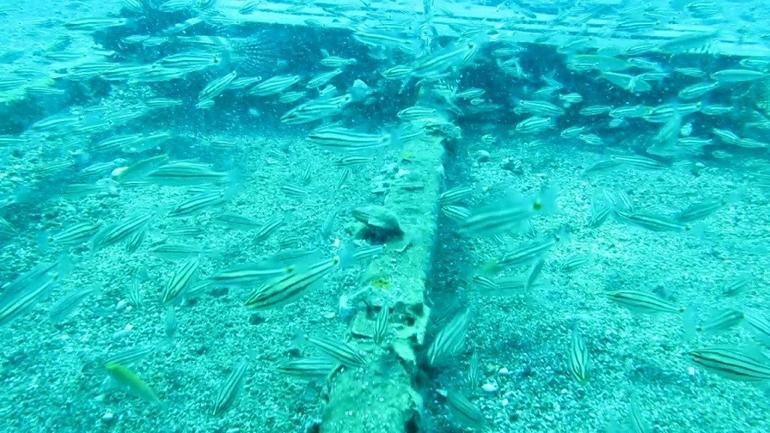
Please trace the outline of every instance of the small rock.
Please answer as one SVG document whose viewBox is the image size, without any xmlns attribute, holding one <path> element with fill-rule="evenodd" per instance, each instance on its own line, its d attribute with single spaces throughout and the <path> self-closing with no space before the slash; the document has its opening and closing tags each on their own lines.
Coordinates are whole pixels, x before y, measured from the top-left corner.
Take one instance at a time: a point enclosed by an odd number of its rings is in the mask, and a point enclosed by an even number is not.
<svg viewBox="0 0 770 433">
<path fill-rule="evenodd" d="M 484 383 L 481 388 L 486 392 L 491 393 L 495 392 L 498 390 L 498 386 L 494 383 Z"/>
<path fill-rule="evenodd" d="M 491 156 L 489 152 L 485 150 L 478 150 L 474 155 L 474 159 L 479 163 L 483 162 L 487 162 L 490 160 Z"/>
</svg>

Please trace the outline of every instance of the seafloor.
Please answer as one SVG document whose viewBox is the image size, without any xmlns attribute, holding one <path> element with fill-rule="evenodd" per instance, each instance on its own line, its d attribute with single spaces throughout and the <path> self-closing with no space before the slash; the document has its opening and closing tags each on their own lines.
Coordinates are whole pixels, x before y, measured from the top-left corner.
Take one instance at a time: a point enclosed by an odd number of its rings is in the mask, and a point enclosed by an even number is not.
<svg viewBox="0 0 770 433">
<path fill-rule="evenodd" d="M 471 350 L 477 350 L 482 366 L 481 384 L 494 384 L 492 392 L 476 386 L 471 397 L 491 423 L 491 431 L 598 431 L 627 416 L 632 400 L 654 431 L 762 432 L 770 430 L 762 388 L 730 381 L 692 367 L 686 352 L 702 343 L 728 343 L 752 338 L 742 327 L 716 336 L 685 338 L 681 315 L 634 315 L 609 301 L 604 292 L 614 289 L 656 290 L 707 315 L 726 306 L 761 310 L 768 276 L 765 246 L 770 220 L 762 196 L 767 192 L 749 187 L 742 200 L 707 218 L 703 233 L 657 233 L 609 221 L 595 230 L 587 227 L 590 197 L 602 188 L 623 189 L 637 206 L 672 210 L 704 196 L 720 195 L 747 182 L 747 173 L 757 168 L 716 162 L 696 169 L 689 162 L 656 172 L 621 168 L 586 178 L 581 172 L 603 156 L 563 143 L 517 143 L 504 139 L 492 147 L 470 137 L 455 162 L 478 193 L 505 185 L 521 192 L 534 191 L 547 183 L 558 188 L 558 213 L 533 219 L 534 233 L 548 234 L 567 224 L 572 234 L 548 256 L 541 283 L 520 296 L 487 298 L 459 285 L 457 276 L 469 263 L 480 264 L 533 235 L 525 234 L 501 240 L 456 238 L 450 222 L 442 222 L 431 285 L 437 305 L 452 298 L 473 308 L 466 351 L 458 364 L 438 374 L 434 388 L 462 384 Z M 92 254 L 84 250 L 70 253 L 76 267 L 50 299 L 2 330 L 2 431 L 174 431 L 228 431 L 261 432 L 301 431 L 317 419 L 323 386 L 278 374 L 276 365 L 307 349 L 294 343 L 301 334 L 344 335 L 346 326 L 338 315 L 339 297 L 356 291 L 361 266 L 333 272 L 323 285 L 287 307 L 254 313 L 242 306 L 243 291 L 210 291 L 176 309 L 176 331 L 168 330 L 159 294 L 175 266 L 142 250 L 130 255 L 121 244 Z M 181 241 L 206 248 L 200 274 L 209 275 L 229 264 L 256 260 L 286 249 L 317 247 L 321 254 L 331 254 L 333 238 L 350 239 L 352 223 L 350 208 L 376 200 L 371 179 L 392 176 L 401 159 L 395 150 L 358 169 L 339 189 L 340 170 L 329 163 L 332 155 L 303 145 L 302 137 L 276 131 L 270 136 L 242 133 L 208 136 L 214 142 L 230 142 L 241 178 L 234 196 L 223 209 L 265 220 L 278 212 L 287 222 L 263 242 L 254 242 L 249 231 L 230 230 L 213 221 L 214 210 L 189 218 L 162 218 L 152 225 L 145 245 L 161 241 L 172 228 L 197 227 L 204 233 Z M 187 188 L 141 185 L 73 201 L 49 197 L 26 216 L 32 222 L 24 235 L 2 249 L 4 269 L 24 270 L 61 252 L 53 246 L 41 253 L 35 236 L 81 221 L 112 221 L 137 211 L 174 205 L 187 195 Z M 157 349 L 133 365 L 133 370 L 156 390 L 164 404 L 156 407 L 109 384 L 97 360 L 125 349 L 148 345 Z M 575 382 L 566 367 L 570 328 L 578 322 L 591 352 L 590 379 L 584 386 Z M 240 395 L 225 415 L 212 416 L 212 401 L 231 369 L 244 357 L 250 363 Z M 102 287 L 67 321 L 56 326 L 47 320 L 46 311 L 61 295 L 84 286 Z M 304 198 L 286 197 L 279 188 L 309 166 L 313 174 Z M 755 275 L 748 292 L 729 299 L 720 293 L 725 283 L 743 272 Z M 430 393 L 428 404 L 436 432 L 461 430 L 445 418 L 447 414 Z M 574 254 L 586 254 L 589 262 L 570 273 L 559 271 L 560 262 Z M 331 238 L 319 240 L 320 225 L 330 212 L 339 212 Z M 139 277 L 143 303 L 133 307 L 127 299 L 130 285 Z M 477 163 L 473 156 L 481 148 L 490 152 L 490 159 Z"/>
<path fill-rule="evenodd" d="M 607 156 L 564 141 L 517 141 L 500 134 L 496 145 L 481 144 L 480 135 L 468 132 L 448 165 L 447 187 L 465 183 L 476 190 L 469 207 L 505 188 L 529 194 L 548 184 L 558 191 L 558 212 L 532 219 L 534 237 L 569 227 L 571 235 L 548 255 L 540 283 L 521 296 L 482 297 L 459 277 L 533 236 L 529 232 L 501 239 L 460 237 L 450 221 L 441 220 L 430 285 L 437 323 L 458 305 L 469 305 L 473 312 L 466 349 L 457 363 L 436 374 L 426 392 L 426 429 L 438 432 L 464 431 L 450 416 L 437 389 L 462 386 L 472 350 L 477 351 L 482 367 L 480 384 L 468 392 L 496 432 L 597 432 L 628 419 L 632 401 L 652 432 L 770 432 L 767 394 L 763 386 L 731 381 L 693 366 L 687 352 L 698 346 L 754 340 L 756 336 L 742 326 L 714 335 L 685 335 L 682 315 L 636 315 L 609 301 L 604 293 L 615 288 L 654 291 L 708 316 L 728 306 L 753 311 L 767 311 L 770 225 L 767 190 L 755 185 L 751 174 L 770 169 L 770 164 L 746 156 L 678 163 L 664 170 L 647 171 L 622 167 L 585 177 L 584 169 Z M 0 432 L 301 432 L 317 423 L 325 385 L 283 376 L 276 365 L 310 349 L 297 343 L 301 334 L 344 335 L 348 327 L 340 316 L 339 297 L 356 292 L 364 265 L 336 270 L 298 302 L 273 310 L 253 313 L 241 304 L 248 290 L 210 290 L 174 309 L 176 322 L 169 323 L 159 295 L 176 264 L 150 255 L 144 247 L 131 254 L 120 244 L 94 253 L 78 247 L 67 254 L 76 266 L 49 297 L 13 323 L 0 327 Z M 288 249 L 316 248 L 321 258 L 334 252 L 334 239 L 350 240 L 354 226 L 351 208 L 380 200 L 373 192 L 396 173 L 402 161 L 398 149 L 388 150 L 366 165 L 355 167 L 343 185 L 332 154 L 306 146 L 301 131 L 227 127 L 200 131 L 196 146 L 179 155 L 233 166 L 239 180 L 224 210 L 264 221 L 278 213 L 286 222 L 266 240 L 254 241 L 252 232 L 229 229 L 214 221 L 214 209 L 187 218 L 156 218 L 143 245 L 161 242 L 173 228 L 200 228 L 202 233 L 175 240 L 204 247 L 201 274 L 207 276 L 232 264 L 256 260 Z M 147 185 L 121 186 L 106 193 L 70 199 L 46 194 L 46 176 L 39 173 L 51 162 L 43 145 L 7 162 L 0 172 L 0 191 L 15 191 L 19 182 L 29 186 L 33 198 L 7 219 L 23 227 L 23 233 L 0 245 L 0 281 L 5 282 L 43 261 L 53 261 L 65 251 L 55 245 L 41 245 L 41 237 L 82 221 L 109 223 L 138 211 L 167 209 L 193 194 L 193 188 Z M 587 227 L 591 198 L 605 189 L 626 191 L 635 206 L 671 214 L 693 202 L 742 190 L 741 199 L 720 209 L 699 227 L 682 233 L 654 232 L 609 221 L 597 228 Z M 26 16 L 46 18 L 20 19 L 17 12 L 3 16 L 2 43 L 12 43 L 19 56 L 42 47 L 61 19 L 74 15 L 99 15 L 116 8 L 108 2 L 73 3 L 24 5 Z M 130 367 L 157 392 L 163 404 L 155 406 L 111 384 L 99 361 L 126 349 L 152 346 L 154 350 Z M 590 351 L 589 381 L 582 386 L 570 376 L 567 365 L 570 331 L 577 323 Z M 238 398 L 223 415 L 212 416 L 215 395 L 232 369 L 245 358 L 249 365 Z M 47 312 L 63 295 L 90 285 L 99 288 L 66 322 L 52 324 Z M 280 186 L 294 183 L 304 171 L 312 172 L 305 197 L 286 196 Z M 721 291 L 730 280 L 751 274 L 748 290 L 728 298 Z M 587 263 L 569 273 L 559 265 L 575 254 L 587 256 Z M 128 298 L 133 283 L 139 280 L 142 303 L 133 306 Z M 331 236 L 320 236 L 321 225 L 336 212 Z M 526 273 L 523 267 L 506 270 L 506 275 Z M 489 159 L 475 157 L 482 148 L 490 153 Z"/>
</svg>

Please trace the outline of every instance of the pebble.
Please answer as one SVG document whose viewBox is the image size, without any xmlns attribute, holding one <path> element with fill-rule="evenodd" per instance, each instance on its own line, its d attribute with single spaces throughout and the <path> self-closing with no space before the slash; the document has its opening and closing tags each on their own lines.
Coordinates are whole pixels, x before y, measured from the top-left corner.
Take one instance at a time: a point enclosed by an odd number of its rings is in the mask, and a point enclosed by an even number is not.
<svg viewBox="0 0 770 433">
<path fill-rule="evenodd" d="M 491 156 L 489 152 L 485 150 L 477 150 L 479 151 L 475 152 L 474 159 L 478 162 L 486 162 L 490 160 Z"/>
<path fill-rule="evenodd" d="M 494 383 L 484 383 L 481 388 L 486 392 L 491 393 L 495 392 L 498 390 L 498 386 Z"/>
</svg>

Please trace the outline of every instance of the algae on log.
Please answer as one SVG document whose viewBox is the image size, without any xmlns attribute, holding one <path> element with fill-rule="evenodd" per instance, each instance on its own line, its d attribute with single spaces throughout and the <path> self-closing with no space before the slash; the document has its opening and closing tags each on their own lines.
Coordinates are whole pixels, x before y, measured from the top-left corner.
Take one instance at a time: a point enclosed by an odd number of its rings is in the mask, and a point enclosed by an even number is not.
<svg viewBox="0 0 770 433">
<path fill-rule="evenodd" d="M 352 322 L 351 337 L 373 347 L 367 365 L 360 369 L 346 369 L 334 378 L 320 428 L 321 433 L 394 433 L 419 431 L 422 401 L 419 392 L 412 387 L 417 370 L 415 351 L 423 344 L 430 309 L 425 303 L 425 293 L 437 225 L 438 199 L 442 181 L 444 148 L 439 137 L 431 137 L 427 140 L 406 142 L 402 153 L 409 156 L 398 163 L 411 175 L 396 179 L 381 205 L 396 217 L 403 235 L 400 246 L 387 248 L 371 261 L 366 273 L 378 276 L 378 284 L 370 284 L 364 304 L 375 309 L 390 308 L 390 330 L 381 347 L 374 345 L 369 337 L 376 315 L 367 314 L 367 309 L 360 309 Z M 413 188 L 414 183 L 419 182 L 422 188 Z"/>
</svg>

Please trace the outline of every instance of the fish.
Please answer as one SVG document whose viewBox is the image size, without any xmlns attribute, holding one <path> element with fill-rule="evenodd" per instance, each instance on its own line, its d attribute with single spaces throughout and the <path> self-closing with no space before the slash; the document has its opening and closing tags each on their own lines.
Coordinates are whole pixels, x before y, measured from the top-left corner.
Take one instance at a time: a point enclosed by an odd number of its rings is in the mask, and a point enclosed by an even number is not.
<svg viewBox="0 0 770 433">
<path fill-rule="evenodd" d="M 162 303 L 166 305 L 176 302 L 183 293 L 186 288 L 192 283 L 196 276 L 200 265 L 200 260 L 196 257 L 185 260 L 185 261 L 179 264 L 165 286 L 162 292 L 161 299 Z"/>
<path fill-rule="evenodd" d="M 85 299 L 101 291 L 97 287 L 89 286 L 71 292 L 56 302 L 49 311 L 49 318 L 52 323 L 57 324 L 64 322 L 76 312 Z"/>
<path fill-rule="evenodd" d="M 212 415 L 216 416 L 220 415 L 230 408 L 237 397 L 239 391 L 248 368 L 248 362 L 244 360 L 235 365 L 226 379 L 220 386 L 214 401 Z"/>
<path fill-rule="evenodd" d="M 208 208 L 219 206 L 226 202 L 227 196 L 221 191 L 215 190 L 213 191 L 205 191 L 190 198 L 172 208 L 168 214 L 169 217 L 182 217 L 196 214 Z"/>
<path fill-rule="evenodd" d="M 613 213 L 618 221 L 626 224 L 633 225 L 653 231 L 658 232 L 663 232 L 668 231 L 679 232 L 687 230 L 687 227 L 674 219 L 658 215 L 648 213 L 632 212 L 619 209 L 614 209 Z"/>
<path fill-rule="evenodd" d="M 172 161 L 158 167 L 146 175 L 145 178 L 149 182 L 161 185 L 177 186 L 192 185 L 200 185 L 212 183 L 216 184 L 227 183 L 230 179 L 230 174 L 226 172 L 220 172 L 212 170 L 210 165 L 204 163 L 185 161 Z"/>
<path fill-rule="evenodd" d="M 738 381 L 757 382 L 770 380 L 770 361 L 760 353 L 746 348 L 726 345 L 719 345 L 695 349 L 689 352 L 692 362 L 710 371 L 729 379 Z"/>
<path fill-rule="evenodd" d="M 554 128 L 555 124 L 552 118 L 549 117 L 533 116 L 518 122 L 515 126 L 515 130 L 520 133 L 525 134 L 533 134 L 542 132 Z"/>
<path fill-rule="evenodd" d="M 515 196 L 505 198 L 491 205 L 474 209 L 459 225 L 459 232 L 465 235 L 490 235 L 521 230 L 527 221 L 532 217 L 538 214 L 549 214 L 555 211 L 555 191 L 547 188 L 536 195 L 528 198 Z"/>
<path fill-rule="evenodd" d="M 277 75 L 262 81 L 257 84 L 249 90 L 249 94 L 262 97 L 269 96 L 281 93 L 298 83 L 302 78 L 298 75 Z"/>
<path fill-rule="evenodd" d="M 447 405 L 451 413 L 454 420 L 465 426 L 474 430 L 479 430 L 484 431 L 487 427 L 487 422 L 482 412 L 460 392 L 451 390 L 447 392 L 446 399 Z"/>
<path fill-rule="evenodd" d="M 187 243 L 183 244 L 164 242 L 148 249 L 149 253 L 161 258 L 168 260 L 174 260 L 202 255 L 210 251 L 196 245 Z"/>
<path fill-rule="evenodd" d="M 199 104 L 204 101 L 212 100 L 224 92 L 237 77 L 237 71 L 233 71 L 225 75 L 217 78 L 211 81 L 199 92 L 198 97 Z"/>
<path fill-rule="evenodd" d="M 726 69 L 724 70 L 716 71 L 709 76 L 720 84 L 739 83 L 759 80 L 766 78 L 770 75 L 764 72 L 748 69 Z"/>
<path fill-rule="evenodd" d="M 324 356 L 318 356 L 299 359 L 282 363 L 276 368 L 280 373 L 305 379 L 313 380 L 326 378 L 331 375 L 334 370 L 338 367 L 339 363 L 331 358 Z"/>
<path fill-rule="evenodd" d="M 676 305 L 651 293 L 637 290 L 618 290 L 607 294 L 609 299 L 635 312 L 646 313 L 681 313 L 685 312 L 685 308 Z"/>
<path fill-rule="evenodd" d="M 389 329 L 390 314 L 390 310 L 387 305 L 383 305 L 377 315 L 375 320 L 373 334 L 373 340 L 377 345 L 381 345 L 387 336 Z"/>
<path fill-rule="evenodd" d="M 42 263 L 3 286 L 0 296 L 0 326 L 10 323 L 30 310 L 34 306 L 48 297 L 52 291 L 61 275 L 66 272 L 66 259 L 51 263 Z"/>
<path fill-rule="evenodd" d="M 426 355 L 428 365 L 435 368 L 447 362 L 452 357 L 456 355 L 463 349 L 465 342 L 465 337 L 470 318 L 469 310 L 466 309 L 458 314 L 438 332 L 428 348 Z"/>
<path fill-rule="evenodd" d="M 585 384 L 588 380 L 589 376 L 588 372 L 589 362 L 589 353 L 583 336 L 576 326 L 572 330 L 570 340 L 570 345 L 568 355 L 569 360 L 568 364 L 570 372 L 573 378 L 581 384 Z"/>
<path fill-rule="evenodd" d="M 310 344 L 322 351 L 326 355 L 332 358 L 342 365 L 354 368 L 364 366 L 367 362 L 365 358 L 356 348 L 349 344 L 335 339 L 319 336 L 311 336 L 306 339 Z"/>
<path fill-rule="evenodd" d="M 359 132 L 351 129 L 336 127 L 324 127 L 313 131 L 307 136 L 307 140 L 312 143 L 330 150 L 344 152 L 358 152 L 374 150 L 391 144 L 391 136 L 388 134 L 372 134 Z"/>
<path fill-rule="evenodd" d="M 454 44 L 427 55 L 416 60 L 412 67 L 412 75 L 419 78 L 434 77 L 439 77 L 451 68 L 455 68 L 460 69 L 464 66 L 468 65 L 478 52 L 482 45 L 474 40 L 459 40 Z"/>
<path fill-rule="evenodd" d="M 744 318 L 744 314 L 742 311 L 732 308 L 727 308 L 720 311 L 716 314 L 710 317 L 705 321 L 696 327 L 697 330 L 706 333 L 714 333 L 723 331 L 733 327 L 741 323 Z"/>
<path fill-rule="evenodd" d="M 259 262 L 255 262 L 232 266 L 213 274 L 209 279 L 218 284 L 223 286 L 234 287 L 247 286 L 263 282 L 268 279 L 285 276 L 296 271 L 296 267 L 291 265 L 284 265 L 279 262 L 277 263 L 270 259 Z"/>
<path fill-rule="evenodd" d="M 336 256 L 330 259 L 322 261 L 310 266 L 306 269 L 292 272 L 269 281 L 259 287 L 248 297 L 244 303 L 247 307 L 257 309 L 264 309 L 279 306 L 294 301 L 302 295 L 310 286 L 319 281 L 341 262 L 340 257 Z"/>
<path fill-rule="evenodd" d="M 95 235 L 99 230 L 101 226 L 97 223 L 82 222 L 74 224 L 51 236 L 49 239 L 53 243 L 66 246 L 82 244 Z"/>
<path fill-rule="evenodd" d="M 524 243 L 513 249 L 509 250 L 499 257 L 494 263 L 493 269 L 500 269 L 504 267 L 520 265 L 530 263 L 536 261 L 541 258 L 552 248 L 560 242 L 566 239 L 566 233 L 560 233 L 541 239 Z"/>
<path fill-rule="evenodd" d="M 719 87 L 719 82 L 703 82 L 701 83 L 697 83 L 683 88 L 679 90 L 678 95 L 681 99 L 687 100 L 700 98 Z"/>
<path fill-rule="evenodd" d="M 153 389 L 130 369 L 119 363 L 112 361 L 105 364 L 104 367 L 112 379 L 124 386 L 133 394 L 146 401 L 157 404 L 160 403 L 160 399 Z"/>
<path fill-rule="evenodd" d="M 458 203 L 463 201 L 470 197 L 473 194 L 474 190 L 471 186 L 459 185 L 445 191 L 439 195 L 439 205 L 442 206 Z"/>
<path fill-rule="evenodd" d="M 115 244 L 125 240 L 140 231 L 146 230 L 150 222 L 155 216 L 155 212 L 150 212 L 146 213 L 138 213 L 125 218 L 103 228 L 98 232 L 94 236 L 91 240 L 91 247 L 93 251 L 97 251 L 101 249 Z"/>
</svg>

